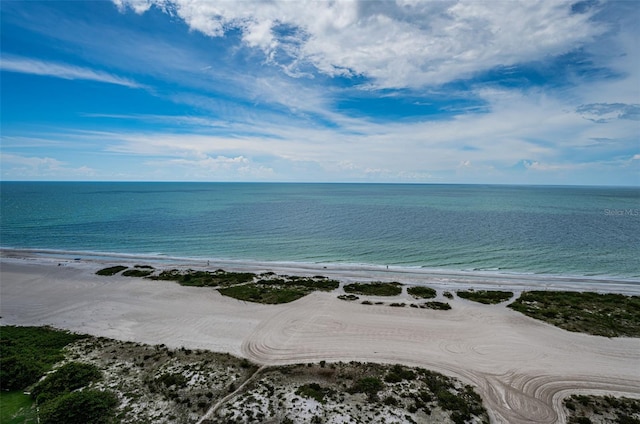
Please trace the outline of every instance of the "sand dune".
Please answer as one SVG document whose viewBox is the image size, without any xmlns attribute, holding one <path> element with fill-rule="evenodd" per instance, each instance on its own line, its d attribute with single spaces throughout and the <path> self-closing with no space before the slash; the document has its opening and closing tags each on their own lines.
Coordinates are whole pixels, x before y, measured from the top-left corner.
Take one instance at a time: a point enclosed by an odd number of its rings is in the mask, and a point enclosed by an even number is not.
<svg viewBox="0 0 640 424">
<path fill-rule="evenodd" d="M 1 262 L 1 320 L 2 324 L 47 325 L 112 338 L 179 347 L 202 348 L 242 355 L 261 364 L 280 364 L 310 361 L 370 361 L 420 366 L 458 377 L 477 386 L 495 423 L 546 423 L 565 422 L 560 405 L 562 398 L 572 393 L 609 393 L 640 397 L 640 339 L 620 338 L 611 339 L 568 332 L 526 317 L 501 305 L 488 306 L 457 299 L 452 301 L 453 310 L 441 311 L 356 304 L 338 300 L 332 293 L 316 293 L 287 305 L 257 305 L 223 297 L 211 289 L 182 287 L 174 283 L 123 277 L 100 277 L 93 274 L 99 267 L 94 262 L 68 261 L 59 267 L 54 259 L 32 260 L 3 258 Z"/>
</svg>

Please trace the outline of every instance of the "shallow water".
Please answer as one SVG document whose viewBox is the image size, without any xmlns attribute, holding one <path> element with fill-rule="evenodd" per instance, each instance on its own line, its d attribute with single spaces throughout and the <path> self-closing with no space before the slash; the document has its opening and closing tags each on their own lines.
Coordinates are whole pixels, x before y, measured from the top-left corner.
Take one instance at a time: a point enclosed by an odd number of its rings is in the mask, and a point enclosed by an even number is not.
<svg viewBox="0 0 640 424">
<path fill-rule="evenodd" d="M 473 272 L 541 274 L 640 278 L 640 189 L 601 187 L 546 187 L 445 185 L 187 183 L 85 183 L 1 182 L 1 243 L 3 247 L 145 254 L 181 257 L 284 262 L 358 264 Z"/>
</svg>

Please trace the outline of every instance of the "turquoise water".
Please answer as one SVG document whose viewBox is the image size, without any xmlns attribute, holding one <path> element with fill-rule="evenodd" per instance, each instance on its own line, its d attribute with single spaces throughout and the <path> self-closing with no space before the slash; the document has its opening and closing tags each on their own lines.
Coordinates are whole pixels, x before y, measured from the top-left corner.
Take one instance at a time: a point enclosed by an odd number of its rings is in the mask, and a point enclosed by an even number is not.
<svg viewBox="0 0 640 424">
<path fill-rule="evenodd" d="M 455 270 L 590 276 L 640 277 L 640 188 L 441 185 L 187 183 L 85 183 L 1 182 L 0 244 L 4 247 L 146 254 L 201 258 L 385 265 Z"/>
</svg>

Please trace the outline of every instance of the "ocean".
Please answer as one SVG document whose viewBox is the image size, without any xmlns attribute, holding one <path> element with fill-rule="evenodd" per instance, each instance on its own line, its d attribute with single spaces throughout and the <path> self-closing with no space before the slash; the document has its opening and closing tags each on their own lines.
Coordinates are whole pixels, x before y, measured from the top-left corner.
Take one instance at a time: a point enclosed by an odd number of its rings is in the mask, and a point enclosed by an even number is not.
<svg viewBox="0 0 640 424">
<path fill-rule="evenodd" d="M 390 266 L 456 271 L 640 278 L 640 188 L 467 185 L 334 184 L 270 183 L 19 182 L 1 182 L 0 245 L 5 248 L 100 252 L 211 259 Z"/>
</svg>

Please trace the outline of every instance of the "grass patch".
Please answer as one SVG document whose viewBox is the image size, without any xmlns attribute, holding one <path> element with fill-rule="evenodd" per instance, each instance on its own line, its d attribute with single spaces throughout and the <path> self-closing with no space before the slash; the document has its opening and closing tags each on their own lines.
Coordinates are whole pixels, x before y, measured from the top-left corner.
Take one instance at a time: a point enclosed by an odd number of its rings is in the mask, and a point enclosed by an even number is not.
<svg viewBox="0 0 640 424">
<path fill-rule="evenodd" d="M 146 277 L 152 274 L 154 270 L 150 270 L 145 268 L 146 269 L 129 269 L 125 270 L 122 274 L 123 276 L 134 277 Z"/>
<path fill-rule="evenodd" d="M 430 299 L 436 297 L 437 293 L 434 289 L 428 287 L 418 286 L 408 287 L 407 290 L 408 294 L 418 299 L 420 298 L 425 299 Z"/>
<path fill-rule="evenodd" d="M 33 384 L 57 362 L 64 358 L 62 350 L 67 344 L 87 336 L 76 335 L 68 332 L 42 327 L 25 327 L 3 326 L 0 330 L 0 380 L 3 390 L 23 390 Z"/>
<path fill-rule="evenodd" d="M 246 283 L 253 281 L 256 275 L 252 273 L 233 272 L 229 272 L 219 269 L 214 272 L 204 271 L 172 269 L 160 272 L 162 273 L 147 278 L 155 280 L 164 280 L 175 281 L 184 286 L 211 287 L 228 286 Z"/>
<path fill-rule="evenodd" d="M 339 287 L 339 282 L 321 277 L 285 277 L 281 278 L 276 278 L 262 279 L 254 283 L 221 288 L 217 290 L 223 295 L 246 301 L 268 304 L 278 304 L 291 302 L 303 297 L 312 292 L 317 290 L 324 291 L 330 291 Z"/>
<path fill-rule="evenodd" d="M 396 296 L 402 294 L 402 284 L 395 282 L 388 283 L 384 282 L 374 282 L 370 283 L 354 283 L 343 286 L 346 293 L 377 296 Z"/>
<path fill-rule="evenodd" d="M 37 421 L 35 409 L 33 406 L 33 402 L 30 396 L 26 395 L 21 391 L 12 391 L 10 392 L 0 391 L 0 424 L 36 424 Z"/>
<path fill-rule="evenodd" d="M 127 269 L 127 267 L 126 266 L 118 265 L 119 266 L 114 266 L 101 269 L 96 272 L 96 275 L 107 276 L 112 276 L 122 271 Z"/>
<path fill-rule="evenodd" d="M 485 304 L 497 304 L 509 300 L 513 296 L 513 292 L 507 291 L 499 291 L 477 290 L 479 291 L 471 290 L 465 290 L 461 291 L 456 291 L 458 297 L 469 300 Z"/>
<path fill-rule="evenodd" d="M 450 310 L 451 308 L 450 304 L 445 302 L 434 301 L 430 301 L 424 303 L 420 305 L 420 308 L 426 309 L 441 310 Z"/>
<path fill-rule="evenodd" d="M 524 293 L 508 307 L 536 319 L 544 321 L 569 331 L 609 337 L 640 337 L 640 296 L 627 296 L 620 294 L 601 294 L 590 292 L 564 292 L 542 291 L 529 291 Z"/>
</svg>

